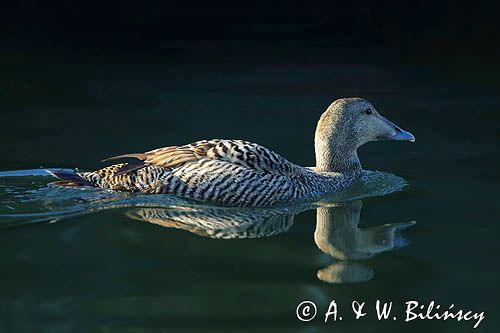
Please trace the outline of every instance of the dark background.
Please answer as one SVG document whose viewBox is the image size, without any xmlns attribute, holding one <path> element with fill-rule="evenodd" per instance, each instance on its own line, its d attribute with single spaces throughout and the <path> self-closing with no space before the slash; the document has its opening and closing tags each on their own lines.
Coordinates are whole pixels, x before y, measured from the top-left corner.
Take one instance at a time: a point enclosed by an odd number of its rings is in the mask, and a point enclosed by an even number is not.
<svg viewBox="0 0 500 333">
<path fill-rule="evenodd" d="M 237 1 L 233 2 L 193 1 L 158 2 L 154 1 L 116 2 L 93 1 L 79 2 L 50 2 L 27 0 L 3 4 L 0 14 L 2 49 L 15 51 L 56 53 L 61 50 L 101 54 L 126 51 L 136 53 L 170 54 L 169 43 L 173 41 L 216 40 L 220 43 L 230 40 L 285 40 L 308 39 L 328 40 L 332 45 L 353 46 L 378 45 L 421 53 L 434 53 L 453 54 L 457 50 L 494 59 L 499 50 L 498 35 L 498 11 L 492 2 L 471 1 L 465 2 L 382 2 L 373 0 L 357 1 Z"/>
</svg>

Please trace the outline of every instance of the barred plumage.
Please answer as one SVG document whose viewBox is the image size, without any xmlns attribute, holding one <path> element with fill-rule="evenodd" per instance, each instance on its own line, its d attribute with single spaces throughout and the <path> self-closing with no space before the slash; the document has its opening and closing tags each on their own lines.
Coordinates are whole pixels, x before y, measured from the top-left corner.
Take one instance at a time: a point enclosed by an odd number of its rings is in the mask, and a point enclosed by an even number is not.
<svg viewBox="0 0 500 333">
<path fill-rule="evenodd" d="M 77 172 L 78 177 L 60 172 L 54 172 L 55 176 L 67 180 L 59 183 L 61 185 L 76 186 L 89 185 L 103 188 L 148 193 L 162 193 L 215 202 L 220 204 L 234 206 L 270 206 L 289 203 L 298 200 L 311 199 L 321 195 L 341 190 L 348 186 L 360 176 L 362 171 L 356 150 L 364 143 L 382 138 L 401 139 L 401 133 L 407 135 L 406 139 L 411 140 L 415 138 L 408 133 L 403 131 L 378 114 L 370 103 L 361 98 L 336 100 L 323 114 L 317 126 L 315 141 L 317 167 L 313 168 L 302 167 L 290 162 L 276 153 L 260 145 L 242 140 L 204 140 L 181 146 L 171 146 L 157 149 L 142 153 L 120 155 L 106 160 L 113 160 L 127 158 L 135 158 L 134 162 L 117 164 L 92 172 Z M 366 108 L 373 109 L 372 118 L 367 118 Z"/>
<path fill-rule="evenodd" d="M 119 173 L 119 170 L 128 164 L 118 164 L 92 172 L 81 172 L 77 174 L 96 187 L 146 193 L 156 193 L 171 194 L 194 199 L 212 201 L 233 206 L 269 206 L 291 202 L 293 200 L 311 198 L 325 192 L 338 190 L 345 182 L 332 182 L 332 180 L 346 178 L 338 174 L 318 174 L 308 168 L 301 168 L 299 175 L 281 175 L 259 171 L 225 161 L 202 159 L 175 167 L 165 168 L 150 165 L 125 173 Z"/>
</svg>

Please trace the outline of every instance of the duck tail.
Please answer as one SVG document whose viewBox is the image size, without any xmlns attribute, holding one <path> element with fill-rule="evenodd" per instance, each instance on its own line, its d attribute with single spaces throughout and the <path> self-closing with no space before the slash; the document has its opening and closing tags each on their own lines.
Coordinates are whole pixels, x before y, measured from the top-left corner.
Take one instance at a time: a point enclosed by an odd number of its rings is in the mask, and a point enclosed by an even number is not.
<svg viewBox="0 0 500 333">
<path fill-rule="evenodd" d="M 72 187 L 91 186 L 95 186 L 76 172 L 72 170 L 59 169 L 57 170 L 47 170 L 51 175 L 62 180 L 59 181 L 51 182 L 50 185 L 59 186 Z"/>
</svg>

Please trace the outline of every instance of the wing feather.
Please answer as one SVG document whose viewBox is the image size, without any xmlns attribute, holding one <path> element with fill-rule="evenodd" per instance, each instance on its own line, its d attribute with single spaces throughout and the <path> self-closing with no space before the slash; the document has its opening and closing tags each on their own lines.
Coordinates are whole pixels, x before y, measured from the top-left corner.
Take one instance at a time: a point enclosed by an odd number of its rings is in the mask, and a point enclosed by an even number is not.
<svg viewBox="0 0 500 333">
<path fill-rule="evenodd" d="M 112 157 L 101 160 L 101 162 L 105 162 L 106 161 L 122 159 L 127 158 L 135 158 L 140 160 L 144 160 L 146 159 L 146 155 L 143 153 L 135 153 L 133 154 L 126 154 Z"/>
<path fill-rule="evenodd" d="M 121 155 L 102 160 L 106 161 L 124 158 L 135 158 L 141 160 L 144 166 L 151 165 L 167 168 L 174 168 L 186 163 L 193 162 L 202 159 L 220 160 L 264 172 L 274 174 L 291 176 L 292 175 L 301 175 L 301 167 L 290 162 L 276 153 L 264 147 L 257 144 L 241 140 L 228 140 L 217 139 L 213 140 L 205 140 L 196 142 L 182 146 L 171 146 L 160 148 L 143 153 L 129 154 Z M 122 172 L 127 172 L 126 169 Z"/>
</svg>

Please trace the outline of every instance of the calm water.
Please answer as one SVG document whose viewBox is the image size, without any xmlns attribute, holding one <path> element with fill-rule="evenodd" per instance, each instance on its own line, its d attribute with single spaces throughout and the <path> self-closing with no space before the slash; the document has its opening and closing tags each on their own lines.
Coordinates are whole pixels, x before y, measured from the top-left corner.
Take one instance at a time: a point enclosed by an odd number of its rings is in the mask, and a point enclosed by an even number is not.
<svg viewBox="0 0 500 333">
<path fill-rule="evenodd" d="M 5 332 L 208 332 L 328 332 L 336 330 L 351 332 L 444 332 L 472 332 L 473 321 L 415 321 L 404 323 L 404 302 L 414 299 L 426 304 L 433 299 L 447 309 L 452 302 L 459 309 L 485 311 L 486 318 L 475 332 L 496 332 L 499 325 L 499 236 L 498 111 L 500 107 L 497 82 L 470 70 L 410 63 L 372 49 L 374 58 L 359 60 L 358 49 L 342 56 L 317 44 L 299 55 L 285 45 L 281 51 L 268 51 L 263 62 L 259 47 L 221 52 L 213 45 L 200 45 L 202 56 L 180 45 L 163 59 L 57 58 L 33 58 L 14 55 L 1 58 L 0 99 L 1 120 L 0 171 L 0 264 L 0 331 Z M 368 172 L 354 188 L 316 203 L 276 209 L 237 210 L 206 206 L 169 196 L 145 196 L 95 190 L 56 189 L 45 186 L 50 180 L 43 167 L 94 169 L 104 157 L 208 138 L 242 138 L 268 146 L 300 165 L 314 165 L 313 134 L 318 117 L 333 99 L 346 96 L 361 96 L 371 100 L 383 115 L 416 135 L 417 143 L 380 142 L 368 144 L 359 151 L 364 168 L 384 172 Z M 319 316 L 309 323 L 298 322 L 294 311 L 302 300 L 315 301 Z M 393 301 L 398 320 L 377 321 L 374 310 L 375 300 Z M 343 321 L 323 323 L 324 313 L 333 298 L 339 305 Z M 367 301 L 368 316 L 355 321 L 350 306 L 352 300 Z"/>
</svg>

